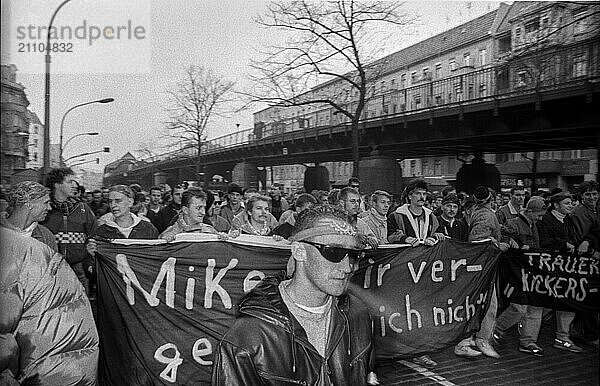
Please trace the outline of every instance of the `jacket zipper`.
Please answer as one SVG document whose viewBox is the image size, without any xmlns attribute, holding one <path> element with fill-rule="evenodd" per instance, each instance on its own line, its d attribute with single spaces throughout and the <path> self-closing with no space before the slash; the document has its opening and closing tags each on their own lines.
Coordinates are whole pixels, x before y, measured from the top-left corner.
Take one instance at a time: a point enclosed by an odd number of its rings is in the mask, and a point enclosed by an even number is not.
<svg viewBox="0 0 600 386">
<path fill-rule="evenodd" d="M 259 370 L 258 372 L 260 376 L 267 379 L 295 384 L 304 385 L 308 385 L 307 381 L 301 380 L 297 380 L 284 377 L 275 375 L 262 371 Z"/>
</svg>

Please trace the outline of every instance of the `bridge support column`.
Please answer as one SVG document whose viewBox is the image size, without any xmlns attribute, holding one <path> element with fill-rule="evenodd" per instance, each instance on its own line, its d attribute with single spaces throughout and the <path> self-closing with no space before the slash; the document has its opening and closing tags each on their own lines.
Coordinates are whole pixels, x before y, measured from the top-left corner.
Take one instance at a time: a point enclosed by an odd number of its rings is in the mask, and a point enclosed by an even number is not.
<svg viewBox="0 0 600 386">
<path fill-rule="evenodd" d="M 168 179 L 168 174 L 164 172 L 160 171 L 162 172 L 157 172 L 153 174 L 153 185 L 166 184 Z"/>
<path fill-rule="evenodd" d="M 258 189 L 258 170 L 256 164 L 249 162 L 242 162 L 235 165 L 232 172 L 232 182 L 244 188 L 253 188 Z"/>
<path fill-rule="evenodd" d="M 390 157 L 378 156 L 372 156 L 361 159 L 359 170 L 359 178 L 361 181 L 361 192 L 366 193 L 370 193 L 376 190 L 384 190 L 392 194 L 400 192 L 401 184 L 401 169 L 396 159 Z"/>
</svg>

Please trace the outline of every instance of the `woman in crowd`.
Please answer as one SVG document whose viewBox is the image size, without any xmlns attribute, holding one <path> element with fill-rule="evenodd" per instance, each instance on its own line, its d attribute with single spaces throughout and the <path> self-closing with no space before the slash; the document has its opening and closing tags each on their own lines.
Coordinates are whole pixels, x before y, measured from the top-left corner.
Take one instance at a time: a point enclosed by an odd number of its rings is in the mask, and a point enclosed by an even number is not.
<svg viewBox="0 0 600 386">
<path fill-rule="evenodd" d="M 573 239 L 573 232 L 574 226 L 571 216 L 574 210 L 572 199 L 568 193 L 560 193 L 551 196 L 548 211 L 537 224 L 541 248 L 566 253 L 574 253 L 576 248 Z M 553 346 L 558 349 L 576 353 L 580 353 L 584 350 L 573 343 L 570 338 L 570 329 L 575 316 L 575 312 L 560 311 L 556 311 L 556 335 Z"/>
<path fill-rule="evenodd" d="M 235 217 L 232 223 L 232 229 L 229 234 L 235 238 L 239 233 L 263 236 L 273 236 L 275 240 L 280 240 L 284 237 L 276 235 L 273 235 L 273 230 L 278 224 L 277 220 L 269 213 L 269 197 L 258 195 L 254 195 L 247 202 L 244 211 L 237 215 Z"/>
</svg>

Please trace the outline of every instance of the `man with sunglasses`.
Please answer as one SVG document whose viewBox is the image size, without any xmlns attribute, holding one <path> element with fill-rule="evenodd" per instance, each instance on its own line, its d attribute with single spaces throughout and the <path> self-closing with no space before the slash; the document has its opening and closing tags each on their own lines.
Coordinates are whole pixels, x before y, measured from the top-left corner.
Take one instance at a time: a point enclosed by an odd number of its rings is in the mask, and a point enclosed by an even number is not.
<svg viewBox="0 0 600 386">
<path fill-rule="evenodd" d="M 369 376 L 376 383 L 375 374 L 370 374 L 372 363 L 371 336 L 371 320 L 365 305 L 355 297 L 346 293 L 350 276 L 357 267 L 364 245 L 357 239 L 355 227 L 350 224 L 347 214 L 338 208 L 326 205 L 316 205 L 299 213 L 292 237 L 292 257 L 296 266 L 291 278 L 267 277 L 240 301 L 238 318 L 232 327 L 223 337 L 216 352 L 213 370 L 213 385 L 297 384 L 348 385 L 368 384 Z"/>
</svg>

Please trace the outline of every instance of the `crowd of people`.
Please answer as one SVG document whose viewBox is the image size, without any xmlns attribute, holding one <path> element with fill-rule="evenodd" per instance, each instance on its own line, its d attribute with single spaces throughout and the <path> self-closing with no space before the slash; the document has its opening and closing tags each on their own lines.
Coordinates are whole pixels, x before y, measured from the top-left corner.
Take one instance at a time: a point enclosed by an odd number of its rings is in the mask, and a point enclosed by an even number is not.
<svg viewBox="0 0 600 386">
<path fill-rule="evenodd" d="M 556 189 L 550 192 L 529 192 L 521 186 L 501 193 L 480 185 L 470 196 L 447 185 L 441 192 L 431 192 L 423 178 L 410 181 L 401 193 L 376 190 L 367 196 L 362 193 L 359 178 L 352 177 L 344 188 L 283 194 L 277 186 L 263 192 L 230 184 L 226 192 L 206 190 L 185 184 L 172 187 L 162 184 L 145 189 L 139 185 L 117 185 L 88 192 L 75 179 L 71 169 L 61 168 L 49 171 L 45 186 L 30 181 L 17 184 L 3 194 L 6 203 L 0 221 L 3 232 L 35 239 L 44 245 L 49 256 L 60 254 L 81 283 L 86 294 L 93 297 L 94 263 L 99 241 L 124 238 L 176 240 L 179 234 L 192 232 L 213 234 L 223 241 L 243 234 L 272 237 L 276 242 L 291 243 L 293 266 L 287 269 L 292 278 L 266 279 L 240 303 L 240 318 L 219 345 L 213 381 L 218 384 L 255 384 L 264 374 L 255 370 L 279 366 L 261 357 L 259 347 L 269 344 L 248 331 L 257 328 L 271 332 L 281 346 L 273 350 L 293 362 L 292 380 L 327 377 L 335 384 L 375 383 L 370 346 L 357 331 L 370 330 L 370 322 L 356 299 L 344 295 L 345 287 L 363 248 L 376 248 L 384 244 L 407 244 L 412 247 L 431 246 L 449 239 L 468 241 L 490 240 L 501 250 L 542 248 L 600 259 L 600 232 L 598 183 L 589 180 L 580 184 L 575 195 Z M 494 347 L 512 326 L 519 324 L 519 351 L 541 357 L 545 351 L 536 343 L 541 324 L 548 311 L 540 307 L 512 303 L 499 316 L 495 289 L 479 331 L 455 346 L 456 355 L 470 357 L 483 355 L 500 358 Z M 556 311 L 554 348 L 576 353 L 584 351 L 570 339 L 576 318 L 580 335 L 598 348 L 598 314 Z M 97 357 L 97 334 L 86 328 L 78 333 L 85 335 L 89 354 Z M 10 356 L 2 359 L 2 371 L 11 370 L 16 378 L 26 376 Z M 17 323 L 2 323 L 1 336 L 12 336 L 8 345 L 18 345 L 14 338 Z M 342 348 L 326 336 L 328 331 L 352 336 Z M 304 357 L 296 357 L 293 346 L 287 353 L 283 348 L 297 339 L 305 344 Z M 276 328 L 263 320 L 277 318 L 293 331 L 270 331 Z M 429 368 L 437 365 L 428 355 L 412 358 L 415 363 Z M 356 348 L 360 353 L 361 369 L 344 367 L 358 357 L 348 357 Z M 13 268 L 18 275 L 28 267 Z M 331 362 L 323 369 L 322 357 Z M 75 297 L 78 291 L 71 287 L 70 292 Z M 2 275 L 4 289 L 7 275 Z M 251 358 L 244 357 L 251 350 Z"/>
</svg>

